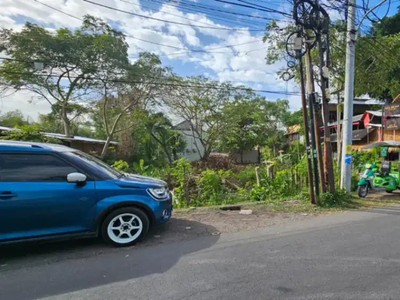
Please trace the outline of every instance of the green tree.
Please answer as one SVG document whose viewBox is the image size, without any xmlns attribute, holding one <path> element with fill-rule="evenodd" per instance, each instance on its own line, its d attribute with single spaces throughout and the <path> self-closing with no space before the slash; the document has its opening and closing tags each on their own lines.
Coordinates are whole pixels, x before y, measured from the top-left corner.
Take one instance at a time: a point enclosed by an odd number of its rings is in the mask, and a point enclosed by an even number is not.
<svg viewBox="0 0 400 300">
<path fill-rule="evenodd" d="M 243 159 L 243 152 L 247 150 L 251 150 L 258 146 L 263 146 L 268 144 L 269 140 L 276 142 L 276 137 L 284 133 L 280 129 L 283 117 L 288 109 L 288 102 L 284 100 L 272 101 L 268 101 L 264 98 L 256 97 L 249 99 L 237 97 L 233 102 L 228 103 L 223 107 L 221 115 L 222 117 L 222 125 L 219 138 L 220 146 L 224 151 L 238 151 Z"/>
<path fill-rule="evenodd" d="M 400 93 L 400 68 L 396 62 L 400 59 L 400 10 L 393 16 L 383 18 L 382 22 L 372 24 L 372 29 L 368 33 L 361 36 L 357 42 L 356 63 L 355 90 L 356 94 L 368 94 L 373 97 L 389 102 Z"/>
<path fill-rule="evenodd" d="M 25 118 L 21 111 L 19 110 L 15 110 L 13 111 L 9 111 L 2 115 L 0 115 L 0 126 L 10 127 L 14 127 L 26 125 L 29 125 L 29 123 Z"/>
<path fill-rule="evenodd" d="M 282 120 L 283 124 L 287 127 L 300 124 L 303 124 L 303 115 L 302 110 L 298 110 L 298 111 L 291 112 L 293 111 L 288 111 L 284 112 Z"/>
<path fill-rule="evenodd" d="M 85 15 L 82 27 L 74 31 L 67 28 L 60 28 L 54 32 L 34 24 L 26 23 L 20 32 L 9 29 L 0 29 L 0 50 L 12 58 L 3 63 L 0 72 L 1 83 L 10 89 L 19 90 L 27 90 L 35 93 L 49 103 L 62 120 L 65 134 L 68 138 L 72 135 L 71 128 L 71 122 L 83 113 L 83 109 L 88 96 L 99 83 L 98 78 L 110 77 L 111 73 L 121 73 L 129 63 L 127 52 L 128 46 L 122 33 L 114 30 L 106 23 L 100 19 Z M 34 62 L 43 62 L 44 70 L 37 70 L 34 66 Z"/>
<path fill-rule="evenodd" d="M 179 154 L 183 152 L 186 146 L 186 142 L 184 138 L 173 126 L 170 120 L 162 113 L 156 113 L 150 115 L 146 124 L 146 126 L 150 133 L 150 137 L 156 141 L 163 151 L 170 165 L 179 158 Z"/>
<path fill-rule="evenodd" d="M 53 111 L 48 114 L 39 114 L 39 119 L 37 125 L 41 128 L 42 132 L 57 133 L 63 134 L 64 132 L 63 123 L 60 117 L 57 113 Z M 92 126 L 90 121 L 85 121 L 83 117 L 81 121 L 81 118 L 77 118 L 70 124 L 71 130 L 72 135 L 77 136 L 91 137 L 95 137 L 95 132 L 91 128 Z"/>
<path fill-rule="evenodd" d="M 135 125 L 135 121 L 128 125 L 123 119 L 132 114 L 133 111 L 145 109 L 155 103 L 164 87 L 157 82 L 164 80 L 162 79 L 169 74 L 169 69 L 162 66 L 160 59 L 157 56 L 150 53 L 140 53 L 139 58 L 135 63 L 125 65 L 126 72 L 122 80 L 113 80 L 112 78 L 106 77 L 101 81 L 102 83 L 98 90 L 102 97 L 101 101 L 95 104 L 96 109 L 94 112 L 96 120 L 102 120 L 103 132 L 107 139 L 100 157 L 105 158 L 110 144 L 116 133 L 126 130 Z M 157 77 L 157 80 L 152 80 L 148 78 Z"/>
<path fill-rule="evenodd" d="M 208 158 L 213 148 L 217 146 L 220 130 L 222 125 L 221 118 L 221 111 L 225 104 L 234 99 L 234 97 L 241 94 L 228 83 L 219 83 L 201 76 L 182 78 L 176 76 L 169 79 L 174 85 L 163 99 L 164 103 L 168 108 L 171 114 L 185 121 L 190 126 L 185 134 L 194 137 L 199 144 L 195 144 L 198 152 L 203 160 Z M 204 149 L 204 154 L 200 149 L 201 145 Z M 245 94 L 248 93 L 250 89 L 241 93 Z"/>
<path fill-rule="evenodd" d="M 370 35 L 379 36 L 385 36 L 400 33 L 400 8 L 398 8 L 398 12 L 394 15 L 383 18 L 381 22 L 376 22 L 372 23 L 372 28 L 370 34 Z"/>
</svg>

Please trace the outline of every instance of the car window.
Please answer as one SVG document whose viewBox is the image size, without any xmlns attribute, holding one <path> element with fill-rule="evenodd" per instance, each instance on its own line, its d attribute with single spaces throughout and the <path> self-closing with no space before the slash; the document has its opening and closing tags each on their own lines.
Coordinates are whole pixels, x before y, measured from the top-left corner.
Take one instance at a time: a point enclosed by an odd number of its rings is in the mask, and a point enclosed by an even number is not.
<svg viewBox="0 0 400 300">
<path fill-rule="evenodd" d="M 11 181 L 15 182 L 36 181 L 67 181 L 67 175 L 74 172 L 77 172 L 76 168 L 69 165 L 62 160 L 52 155 L 46 154 L 10 154 L 6 153 L 4 154 L 0 154 L 1 167 L 0 174 L 0 181 Z"/>
<path fill-rule="evenodd" d="M 104 174 L 108 177 L 114 179 L 123 176 L 123 173 L 120 172 L 114 169 L 110 166 L 102 161 L 90 155 L 80 151 L 71 151 L 69 152 L 65 152 L 65 155 L 69 156 L 71 158 L 78 158 L 91 166 L 91 167 Z"/>
</svg>

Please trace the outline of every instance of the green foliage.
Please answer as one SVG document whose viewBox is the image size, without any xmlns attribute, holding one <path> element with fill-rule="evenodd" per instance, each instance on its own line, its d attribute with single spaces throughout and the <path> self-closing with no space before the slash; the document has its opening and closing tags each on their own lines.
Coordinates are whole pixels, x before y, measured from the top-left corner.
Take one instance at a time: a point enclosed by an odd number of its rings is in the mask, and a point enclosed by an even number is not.
<svg viewBox="0 0 400 300">
<path fill-rule="evenodd" d="M 128 163 L 129 162 L 127 162 L 123 160 L 117 160 L 119 161 L 115 161 L 113 165 L 111 166 L 115 169 L 119 171 L 125 172 L 129 172 L 130 171 L 130 167 Z"/>
<path fill-rule="evenodd" d="M 278 171 L 275 175 L 268 177 L 265 171 L 261 172 L 262 177 L 261 180 L 261 186 L 254 185 L 254 186 L 251 192 L 252 199 L 257 201 L 264 200 L 268 200 L 279 201 L 284 200 L 289 197 L 297 196 L 301 192 L 301 187 L 299 183 L 301 174 L 298 173 L 298 179 L 295 178 L 295 169 L 293 168 Z"/>
<path fill-rule="evenodd" d="M 156 113 L 148 115 L 145 125 L 149 133 L 150 143 L 154 140 L 155 142 L 154 148 L 161 148 L 163 153 L 168 160 L 168 164 L 172 165 L 174 161 L 178 159 L 179 154 L 183 152 L 186 146 L 186 141 L 182 135 L 173 126 L 170 120 L 162 113 Z"/>
<path fill-rule="evenodd" d="M 191 200 L 190 190 L 190 186 L 189 186 L 192 173 L 192 168 L 188 160 L 182 158 L 174 162 L 174 166 L 171 169 L 170 173 L 174 177 L 175 183 L 174 195 L 175 201 L 177 207 L 183 207 L 188 206 Z"/>
<path fill-rule="evenodd" d="M 385 36 L 400 33 L 400 11 L 398 7 L 398 12 L 394 15 L 383 18 L 381 22 L 375 22 L 371 24 L 372 26 L 371 34 L 375 36 Z"/>
<path fill-rule="evenodd" d="M 361 151 L 353 150 L 352 153 L 352 157 L 354 169 L 359 172 L 361 171 L 364 164 L 369 162 L 372 163 L 376 163 L 380 161 L 380 147 L 376 148 L 374 148 L 369 151 Z"/>
<path fill-rule="evenodd" d="M 18 130 L 4 131 L 0 137 L 0 139 L 5 140 L 12 140 L 23 141 L 38 142 L 58 144 L 62 143 L 61 142 L 60 140 L 50 137 L 45 136 L 37 125 L 25 125 L 23 126 L 17 126 Z"/>
<path fill-rule="evenodd" d="M 146 165 L 143 159 L 140 159 L 138 163 L 134 163 L 133 165 L 136 172 L 141 175 L 145 175 L 148 176 L 150 172 L 150 166 Z"/>
<path fill-rule="evenodd" d="M 36 94 L 51 103 L 53 109 L 60 117 L 63 123 L 66 136 L 71 136 L 70 125 L 71 121 L 86 111 L 85 107 L 81 105 L 91 91 L 98 85 L 100 81 L 88 79 L 92 77 L 103 78 L 124 71 L 129 64 L 127 51 L 128 47 L 123 34 L 114 30 L 105 22 L 95 17 L 85 16 L 81 27 L 73 31 L 67 28 L 60 28 L 56 30 L 49 30 L 41 26 L 27 22 L 21 30 L 0 29 L 0 49 L 13 59 L 3 62 L 0 72 L 0 77 L 5 87 L 12 90 L 27 90 Z M 45 70 L 35 70 L 32 60 L 42 62 Z M 49 74 L 59 74 L 59 76 L 37 76 L 43 71 Z"/>
<path fill-rule="evenodd" d="M 187 122 L 190 126 L 186 130 L 193 133 L 190 134 L 196 138 L 204 149 L 204 153 L 200 153 L 202 159 L 207 159 L 212 150 L 216 147 L 220 136 L 222 125 L 221 119 L 222 115 L 221 110 L 227 103 L 235 98 L 243 95 L 252 94 L 251 90 L 243 87 L 244 91 L 233 89 L 231 84 L 214 81 L 203 76 L 198 76 L 186 78 L 171 76 L 169 79 L 175 86 L 169 90 L 163 100 L 164 104 L 174 115 Z M 186 86 L 191 86 L 190 90 Z"/>
<path fill-rule="evenodd" d="M 196 181 L 198 188 L 198 194 L 194 203 L 199 206 L 208 205 L 213 205 L 220 204 L 224 203 L 224 199 L 226 198 L 227 190 L 225 183 L 226 178 L 230 176 L 230 171 L 220 170 L 216 171 L 211 169 L 207 169 L 201 173 Z"/>
<path fill-rule="evenodd" d="M 344 189 L 338 189 L 333 193 L 322 193 L 317 201 L 317 205 L 321 206 L 322 207 L 339 207 L 351 201 L 352 197 L 351 193 L 348 192 Z"/>
<path fill-rule="evenodd" d="M 4 114 L 0 115 L 0 126 L 11 127 L 11 128 L 19 126 L 28 125 L 29 125 L 29 121 L 25 120 L 24 116 L 20 110 L 14 110 L 16 111 L 11 111 Z"/>
<path fill-rule="evenodd" d="M 230 175 L 233 180 L 236 181 L 239 186 L 246 189 L 251 188 L 256 181 L 256 178 L 255 167 L 251 165 L 243 168 L 238 171 L 231 171 Z"/>
<path fill-rule="evenodd" d="M 375 97 L 387 102 L 389 102 L 400 92 L 400 74 L 398 66 L 391 62 L 400 60 L 400 33 L 391 35 L 372 37 L 368 36 L 362 37 L 357 42 L 356 60 L 355 89 L 355 93 L 359 95 L 368 93 L 371 97 Z M 388 57 L 388 52 L 391 55 Z"/>
<path fill-rule="evenodd" d="M 221 120 L 222 125 L 219 134 L 219 145 L 222 150 L 229 151 L 238 151 L 242 153 L 247 150 L 252 150 L 257 146 L 262 146 L 268 143 L 268 139 L 282 133 L 279 124 L 285 111 L 288 109 L 288 103 L 286 100 L 268 101 L 264 98 L 256 97 L 250 94 L 245 97 L 236 97 L 235 100 L 224 105 L 221 112 Z"/>
</svg>

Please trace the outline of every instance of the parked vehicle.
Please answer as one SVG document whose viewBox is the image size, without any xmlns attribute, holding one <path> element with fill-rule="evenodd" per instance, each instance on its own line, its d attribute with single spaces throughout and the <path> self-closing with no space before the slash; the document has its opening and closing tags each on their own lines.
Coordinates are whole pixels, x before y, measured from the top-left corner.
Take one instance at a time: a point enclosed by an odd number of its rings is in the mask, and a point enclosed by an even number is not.
<svg viewBox="0 0 400 300">
<path fill-rule="evenodd" d="M 20 241 L 62 238 L 74 238 L 86 236 L 100 236 L 107 242 L 116 246 L 129 246 L 143 239 L 152 225 L 166 222 L 171 218 L 172 208 L 172 197 L 165 182 L 153 178 L 123 173 L 115 170 L 103 162 L 87 154 L 65 146 L 48 144 L 11 141 L 0 141 L 0 244 Z"/>
<path fill-rule="evenodd" d="M 358 184 L 358 196 L 363 198 L 367 196 L 369 190 L 382 190 L 391 193 L 395 190 L 400 188 L 400 184 L 399 161 L 393 162 L 383 160 L 381 163 L 381 168 L 379 169 L 378 165 L 374 163 L 366 163 L 364 166 L 364 170 L 361 175 Z M 363 147 L 363 149 L 370 149 L 378 147 L 384 147 L 388 148 L 391 147 L 400 148 L 400 142 L 394 141 L 385 141 L 381 142 L 376 142 Z M 387 157 L 388 150 L 387 148 L 384 152 Z"/>
</svg>

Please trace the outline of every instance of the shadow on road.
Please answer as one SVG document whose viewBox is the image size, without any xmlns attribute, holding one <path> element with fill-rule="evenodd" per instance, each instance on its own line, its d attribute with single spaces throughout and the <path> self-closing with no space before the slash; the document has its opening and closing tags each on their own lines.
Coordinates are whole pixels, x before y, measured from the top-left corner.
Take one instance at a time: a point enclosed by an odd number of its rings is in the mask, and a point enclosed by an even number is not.
<svg viewBox="0 0 400 300">
<path fill-rule="evenodd" d="M 0 248 L 0 299 L 14 300 L 34 299 L 83 289 L 165 272 L 174 266 L 182 256 L 208 248 L 215 244 L 219 238 L 219 234 L 214 227 L 193 221 L 176 219 L 172 219 L 168 224 L 154 229 L 150 232 L 146 241 L 133 247 L 123 248 L 117 248 L 106 246 L 98 239 L 91 239 L 57 242 L 58 243 L 23 244 L 8 246 Z"/>
</svg>

